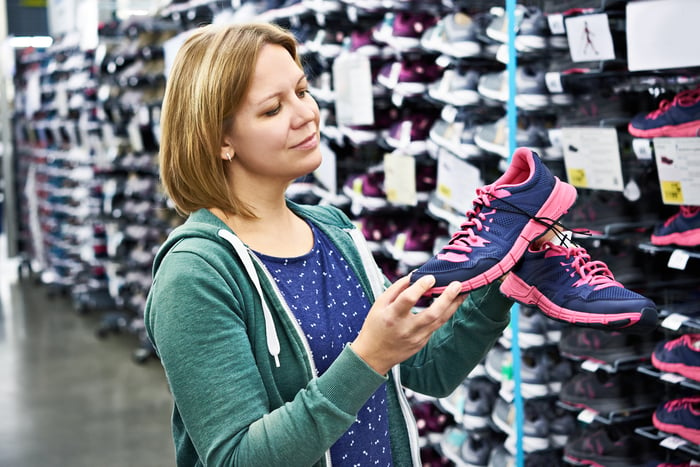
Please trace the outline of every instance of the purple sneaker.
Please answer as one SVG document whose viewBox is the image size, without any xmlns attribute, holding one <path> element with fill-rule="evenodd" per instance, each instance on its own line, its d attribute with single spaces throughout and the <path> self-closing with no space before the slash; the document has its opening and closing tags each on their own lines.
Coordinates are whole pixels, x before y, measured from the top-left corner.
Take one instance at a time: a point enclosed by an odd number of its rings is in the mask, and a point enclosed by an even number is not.
<svg viewBox="0 0 700 467">
<path fill-rule="evenodd" d="M 521 261 L 502 282 L 500 289 L 503 294 L 521 303 L 538 306 L 542 312 L 551 318 L 577 325 L 612 330 L 628 330 L 636 332 L 644 332 L 654 329 L 657 325 L 657 310 L 655 304 L 649 299 L 626 288 L 616 280 L 604 262 L 593 260 L 583 247 L 566 247 L 547 242 L 538 250 L 529 248 L 524 254 Z"/>
<path fill-rule="evenodd" d="M 471 210 L 466 213 L 467 219 L 440 252 L 411 274 L 412 283 L 426 275 L 433 275 L 436 280 L 434 287 L 427 291 L 426 295 L 438 296 L 453 280 L 462 283 L 462 292 L 468 292 L 493 282 L 504 275 L 516 264 L 531 242 L 553 226 L 576 200 L 576 189 L 552 175 L 537 154 L 526 148 L 519 148 L 514 152 L 509 169 L 492 184 L 479 188 Z"/>
<path fill-rule="evenodd" d="M 660 246 L 672 245 L 692 247 L 700 245 L 700 206 L 680 206 L 679 212 L 675 214 L 668 219 L 661 225 L 657 226 L 651 236 L 651 243 Z"/>
</svg>

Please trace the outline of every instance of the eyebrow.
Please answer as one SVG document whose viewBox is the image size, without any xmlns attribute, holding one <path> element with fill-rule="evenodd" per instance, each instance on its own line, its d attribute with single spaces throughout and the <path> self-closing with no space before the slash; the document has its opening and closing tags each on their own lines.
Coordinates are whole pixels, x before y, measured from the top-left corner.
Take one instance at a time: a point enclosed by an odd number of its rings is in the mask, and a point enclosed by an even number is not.
<svg viewBox="0 0 700 467">
<path fill-rule="evenodd" d="M 255 105 L 260 105 L 280 94 L 280 92 L 275 92 L 259 100 Z M 303 81 L 307 78 L 306 74 L 302 74 L 298 80 L 296 84 L 297 86 Z"/>
</svg>

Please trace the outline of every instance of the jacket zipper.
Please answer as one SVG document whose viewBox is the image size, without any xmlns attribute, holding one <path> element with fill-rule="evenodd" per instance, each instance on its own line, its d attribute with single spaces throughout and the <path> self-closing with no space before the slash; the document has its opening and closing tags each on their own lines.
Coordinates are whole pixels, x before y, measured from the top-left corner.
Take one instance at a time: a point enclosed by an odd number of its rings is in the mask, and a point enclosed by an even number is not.
<svg viewBox="0 0 700 467">
<path fill-rule="evenodd" d="M 300 326 L 282 295 L 274 279 L 267 268 L 257 256 L 251 251 L 251 256 L 261 268 L 264 272 L 269 284 L 271 285 L 279 302 L 284 310 L 287 317 L 292 324 L 292 326 L 303 345 L 306 355 L 307 361 L 311 367 L 312 373 L 309 378 L 315 377 L 318 372 L 314 362 L 313 355 L 307 340 Z M 332 467 L 330 454 L 330 450 L 327 450 L 325 454 L 326 467 Z"/>
</svg>

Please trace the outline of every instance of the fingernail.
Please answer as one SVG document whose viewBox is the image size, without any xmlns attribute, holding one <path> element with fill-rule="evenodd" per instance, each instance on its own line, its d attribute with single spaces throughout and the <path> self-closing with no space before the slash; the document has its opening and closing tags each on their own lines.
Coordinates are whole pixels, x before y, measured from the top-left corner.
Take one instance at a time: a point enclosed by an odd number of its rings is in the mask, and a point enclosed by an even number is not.
<svg viewBox="0 0 700 467">
<path fill-rule="evenodd" d="M 449 286 L 450 292 L 453 293 L 457 294 L 457 293 L 461 292 L 461 284 L 458 282 L 452 282 Z"/>
<path fill-rule="evenodd" d="M 435 283 L 435 279 L 434 276 L 430 275 L 426 275 L 420 279 L 426 286 L 430 286 Z"/>
</svg>

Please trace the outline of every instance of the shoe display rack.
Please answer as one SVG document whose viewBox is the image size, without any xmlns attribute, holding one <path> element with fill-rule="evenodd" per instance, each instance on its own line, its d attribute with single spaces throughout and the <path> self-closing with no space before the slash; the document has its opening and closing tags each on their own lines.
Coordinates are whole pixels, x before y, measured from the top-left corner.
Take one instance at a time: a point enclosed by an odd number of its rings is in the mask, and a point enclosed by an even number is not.
<svg viewBox="0 0 700 467">
<path fill-rule="evenodd" d="M 20 194 L 20 248 L 45 284 L 70 294 L 79 310 L 104 313 L 98 336 L 126 332 L 139 338 L 133 358 L 141 363 L 154 355 L 143 332 L 142 309 L 150 284 L 150 267 L 156 249 L 171 229 L 182 222 L 159 190 L 157 166 L 160 104 L 164 87 L 167 42 L 203 23 L 254 20 L 276 21 L 296 34 L 313 95 L 320 105 L 324 166 L 290 187 L 289 197 L 300 202 L 333 204 L 344 210 L 362 230 L 386 276 L 392 280 L 425 263 L 460 224 L 477 188 L 496 179 L 507 167 L 512 145 L 532 147 L 554 174 L 578 187 L 578 201 L 561 222 L 595 259 L 604 260 L 620 283 L 653 299 L 662 311 L 659 329 L 644 337 L 559 324 L 530 307 L 515 306 L 512 326 L 458 390 L 448 398 L 433 400 L 414 394 L 414 410 L 423 439 L 425 464 L 497 466 L 523 462 L 545 465 L 603 465 L 621 449 L 664 462 L 700 460 L 697 445 L 676 433 L 668 437 L 651 423 L 655 413 L 666 401 L 694 397 L 700 383 L 653 367 L 651 357 L 659 343 L 700 332 L 699 246 L 700 213 L 691 206 L 679 207 L 677 187 L 658 174 L 662 154 L 655 154 L 682 125 L 700 127 L 700 66 L 629 71 L 628 62 L 628 1 L 591 0 L 502 2 L 481 0 L 383 1 L 376 0 L 208 1 L 172 1 L 150 15 L 102 25 L 97 50 L 81 51 L 76 37 L 58 38 L 52 48 L 20 54 L 16 79 L 14 130 Z M 368 65 L 367 90 L 372 96 L 372 123 L 347 124 L 334 66 L 349 55 Z M 597 46 L 590 33 L 611 35 L 604 57 L 574 60 L 565 25 L 586 29 L 588 20 L 598 28 L 583 35 L 582 54 Z M 600 167 L 571 165 L 576 152 L 595 158 L 588 146 L 607 154 Z M 585 447 L 594 441 L 606 448 L 601 454 Z M 681 136 L 688 148 L 694 144 L 693 136 Z M 689 409 L 684 420 L 700 423 Z M 581 391 L 597 394 L 582 401 Z M 666 135 L 653 125 L 663 121 Z M 507 18 L 516 19 L 511 32 Z"/>
</svg>

